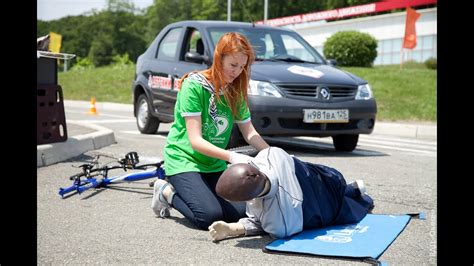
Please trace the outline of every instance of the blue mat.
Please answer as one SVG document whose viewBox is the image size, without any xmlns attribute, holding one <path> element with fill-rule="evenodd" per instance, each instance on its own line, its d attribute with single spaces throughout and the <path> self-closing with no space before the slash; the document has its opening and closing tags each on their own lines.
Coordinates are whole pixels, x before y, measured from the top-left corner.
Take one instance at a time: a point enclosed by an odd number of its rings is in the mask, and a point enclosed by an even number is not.
<svg viewBox="0 0 474 266">
<path fill-rule="evenodd" d="M 412 217 L 418 217 L 424 220 L 424 213 L 418 214 L 394 215 L 381 215 L 369 214 L 362 220 L 356 224 L 332 226 L 320 229 L 306 230 L 291 237 L 276 240 L 265 246 L 264 252 L 282 252 L 297 253 L 310 255 L 351 258 L 378 262 L 377 260 L 380 256 L 404 229 Z"/>
</svg>

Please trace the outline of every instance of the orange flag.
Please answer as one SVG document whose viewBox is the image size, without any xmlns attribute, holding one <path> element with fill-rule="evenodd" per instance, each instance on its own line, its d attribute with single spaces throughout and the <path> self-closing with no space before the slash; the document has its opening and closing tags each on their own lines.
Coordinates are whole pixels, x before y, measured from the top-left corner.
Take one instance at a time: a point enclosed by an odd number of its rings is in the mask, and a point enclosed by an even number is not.
<svg viewBox="0 0 474 266">
<path fill-rule="evenodd" d="M 415 24 L 421 15 L 421 14 L 417 13 L 416 10 L 412 9 L 411 7 L 407 7 L 406 23 L 404 40 L 403 44 L 403 48 L 411 49 L 415 48 L 417 44 L 416 35 L 416 29 Z"/>
</svg>

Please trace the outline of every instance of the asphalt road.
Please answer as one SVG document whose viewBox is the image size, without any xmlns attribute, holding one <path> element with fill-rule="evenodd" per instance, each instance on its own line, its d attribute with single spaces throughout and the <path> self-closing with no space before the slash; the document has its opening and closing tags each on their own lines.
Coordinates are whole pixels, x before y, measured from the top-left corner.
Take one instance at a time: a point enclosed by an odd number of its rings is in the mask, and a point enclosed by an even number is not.
<svg viewBox="0 0 474 266">
<path fill-rule="evenodd" d="M 153 161 L 161 159 L 164 144 L 169 125 L 162 124 L 156 135 L 143 135 L 138 133 L 131 111 L 99 109 L 99 116 L 86 115 L 88 105 L 83 108 L 66 108 L 67 120 L 93 123 L 113 130 L 117 143 L 66 161 L 37 169 L 37 264 L 155 264 L 159 263 L 186 264 L 358 264 L 362 262 L 311 257 L 268 254 L 261 249 L 272 240 L 269 236 L 260 236 L 232 239 L 216 243 L 210 242 L 207 231 L 196 230 L 178 211 L 172 210 L 170 219 L 156 218 L 150 207 L 153 192 L 148 180 L 113 185 L 105 189 L 92 190 L 63 199 L 58 194 L 58 188 L 70 185 L 69 176 L 80 171 L 75 167 L 101 153 L 101 163 L 112 161 L 111 157 L 120 157 L 130 151 L 138 151 L 141 161 Z M 357 149 L 350 154 L 334 152 L 330 139 L 292 138 L 268 139 L 270 145 L 279 146 L 303 160 L 327 165 L 338 169 L 349 182 L 356 179 L 364 179 L 367 191 L 375 200 L 374 214 L 399 214 L 421 212 L 426 213 L 426 220 L 413 219 L 379 259 L 390 264 L 399 265 L 436 264 L 436 229 L 437 203 L 436 184 L 437 168 L 436 141 L 380 135 L 361 136 Z"/>
</svg>

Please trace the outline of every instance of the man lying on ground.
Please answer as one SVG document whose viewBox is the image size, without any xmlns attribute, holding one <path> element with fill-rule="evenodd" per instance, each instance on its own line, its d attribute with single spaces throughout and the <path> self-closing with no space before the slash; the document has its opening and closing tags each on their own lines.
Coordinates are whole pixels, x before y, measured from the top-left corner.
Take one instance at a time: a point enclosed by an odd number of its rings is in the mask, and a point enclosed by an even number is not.
<svg viewBox="0 0 474 266">
<path fill-rule="evenodd" d="M 218 241 L 229 237 L 257 235 L 267 233 L 274 238 L 281 238 L 293 235 L 307 229 L 322 228 L 329 226 L 356 223 L 363 219 L 374 207 L 372 198 L 365 193 L 365 187 L 362 180 L 357 180 L 347 185 L 342 173 L 332 168 L 322 165 L 304 162 L 290 155 L 280 148 L 272 147 L 263 150 L 247 164 L 241 163 L 231 165 L 223 173 L 216 186 L 216 191 L 219 196 L 229 201 L 246 201 L 246 211 L 248 218 L 242 218 L 236 223 L 227 223 L 223 221 L 216 221 L 208 227 L 212 241 Z"/>
</svg>

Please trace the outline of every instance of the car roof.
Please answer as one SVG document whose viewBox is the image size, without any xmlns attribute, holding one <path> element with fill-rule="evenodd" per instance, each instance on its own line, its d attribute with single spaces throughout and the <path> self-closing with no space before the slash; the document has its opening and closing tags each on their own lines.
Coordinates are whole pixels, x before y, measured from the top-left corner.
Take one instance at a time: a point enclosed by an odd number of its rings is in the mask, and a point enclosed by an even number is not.
<svg viewBox="0 0 474 266">
<path fill-rule="evenodd" d="M 198 26 L 205 28 L 210 27 L 227 27 L 250 28 L 254 28 L 252 27 L 263 29 L 268 29 L 286 31 L 290 31 L 292 30 L 285 29 L 259 24 L 246 22 L 232 21 L 207 20 L 186 20 L 184 21 L 177 22 L 170 24 L 175 26 L 179 25 L 183 25 Z"/>
</svg>

